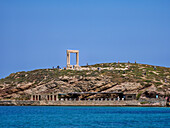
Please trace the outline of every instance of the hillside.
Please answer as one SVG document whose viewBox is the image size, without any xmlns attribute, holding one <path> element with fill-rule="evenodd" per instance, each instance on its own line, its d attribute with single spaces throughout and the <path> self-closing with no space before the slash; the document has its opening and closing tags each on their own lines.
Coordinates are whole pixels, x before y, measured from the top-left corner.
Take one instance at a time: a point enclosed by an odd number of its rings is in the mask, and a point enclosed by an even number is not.
<svg viewBox="0 0 170 128">
<path fill-rule="evenodd" d="M 89 70 L 83 70 L 79 71 L 77 70 L 45 69 L 41 69 L 25 72 L 19 72 L 10 74 L 9 76 L 3 79 L 0 79 L 0 100 L 12 99 L 13 100 L 27 100 L 30 98 L 29 94 L 36 93 L 48 93 L 57 92 L 61 93 L 74 92 L 106 92 L 119 91 L 127 93 L 134 93 L 138 95 L 137 98 L 141 97 L 145 97 L 150 96 L 151 98 L 153 94 L 158 94 L 161 96 L 170 95 L 170 68 L 148 65 L 144 64 L 124 63 L 104 63 L 102 64 L 98 64 L 86 66 L 82 66 L 82 68 L 89 68 Z M 95 97 L 95 93 L 94 95 L 87 95 L 86 97 L 90 98 Z M 97 70 L 93 68 L 99 68 Z"/>
</svg>

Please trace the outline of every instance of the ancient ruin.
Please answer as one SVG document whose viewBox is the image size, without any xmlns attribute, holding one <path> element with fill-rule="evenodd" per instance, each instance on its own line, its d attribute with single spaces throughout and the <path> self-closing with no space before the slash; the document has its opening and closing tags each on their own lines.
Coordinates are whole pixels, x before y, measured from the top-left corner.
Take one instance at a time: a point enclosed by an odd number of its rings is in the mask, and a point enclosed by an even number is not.
<svg viewBox="0 0 170 128">
<path fill-rule="evenodd" d="M 75 66 L 74 64 L 74 68 L 78 68 L 79 66 L 79 50 L 67 50 L 67 69 L 72 69 L 73 67 L 73 65 L 70 64 L 70 53 L 76 53 L 76 64 Z"/>
</svg>

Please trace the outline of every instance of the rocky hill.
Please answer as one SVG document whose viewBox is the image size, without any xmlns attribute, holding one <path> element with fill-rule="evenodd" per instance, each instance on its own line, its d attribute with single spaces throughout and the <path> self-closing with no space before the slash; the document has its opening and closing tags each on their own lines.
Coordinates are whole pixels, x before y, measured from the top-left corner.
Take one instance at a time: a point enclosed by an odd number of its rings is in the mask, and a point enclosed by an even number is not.
<svg viewBox="0 0 170 128">
<path fill-rule="evenodd" d="M 127 93 L 133 93 L 137 94 L 137 98 L 151 96 L 155 94 L 159 94 L 161 96 L 170 95 L 170 68 L 148 65 L 144 64 L 126 63 L 101 63 L 103 64 L 98 64 L 86 66 L 82 66 L 82 70 L 71 70 L 55 69 L 41 69 L 25 72 L 19 72 L 10 74 L 9 76 L 3 79 L 0 79 L 0 100 L 27 100 L 30 98 L 30 94 L 35 93 L 48 93 L 57 92 L 61 93 L 76 92 L 108 92 L 117 91 Z M 95 93 L 94 95 L 86 95 L 90 98 L 95 97 Z M 89 69 L 87 70 L 83 70 L 84 69 Z"/>
</svg>

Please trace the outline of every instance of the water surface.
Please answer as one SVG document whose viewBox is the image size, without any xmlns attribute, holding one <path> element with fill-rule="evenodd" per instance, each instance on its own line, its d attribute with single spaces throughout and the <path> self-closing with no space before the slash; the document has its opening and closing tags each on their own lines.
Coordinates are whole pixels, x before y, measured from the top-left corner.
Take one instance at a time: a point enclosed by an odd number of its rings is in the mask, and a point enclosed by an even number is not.
<svg viewBox="0 0 170 128">
<path fill-rule="evenodd" d="M 86 128 L 90 127 L 95 128 L 102 128 L 117 127 L 121 128 L 130 127 L 130 128 L 135 127 L 141 128 L 145 127 L 154 128 L 152 127 L 159 128 L 161 127 L 166 128 L 170 127 L 170 108 L 152 107 L 66 107 L 60 106 L 62 107 L 46 106 L 0 106 L 0 128 L 59 128 L 80 128 Z"/>
</svg>

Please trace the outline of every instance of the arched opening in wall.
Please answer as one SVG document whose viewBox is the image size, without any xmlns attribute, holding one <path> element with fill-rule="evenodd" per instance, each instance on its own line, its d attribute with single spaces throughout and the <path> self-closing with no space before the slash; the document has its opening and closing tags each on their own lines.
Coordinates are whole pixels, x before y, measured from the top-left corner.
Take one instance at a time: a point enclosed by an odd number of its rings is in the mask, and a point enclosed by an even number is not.
<svg viewBox="0 0 170 128">
<path fill-rule="evenodd" d="M 36 95 L 36 100 L 38 100 L 38 95 Z"/>
<path fill-rule="evenodd" d="M 52 94 L 51 96 L 51 102 L 53 99 Z"/>
<path fill-rule="evenodd" d="M 49 102 L 49 94 L 47 97 L 47 98 Z"/>
<path fill-rule="evenodd" d="M 56 101 L 56 95 L 54 95 L 54 101 Z"/>
<path fill-rule="evenodd" d="M 33 101 L 35 101 L 35 95 L 33 95 Z"/>
<path fill-rule="evenodd" d="M 39 100 L 41 100 L 41 95 L 39 95 Z"/>
</svg>

